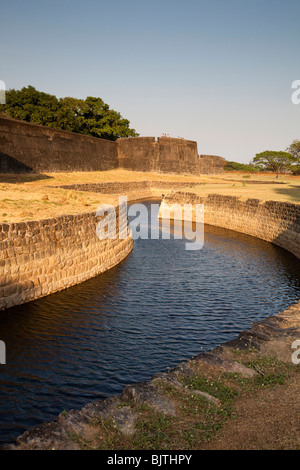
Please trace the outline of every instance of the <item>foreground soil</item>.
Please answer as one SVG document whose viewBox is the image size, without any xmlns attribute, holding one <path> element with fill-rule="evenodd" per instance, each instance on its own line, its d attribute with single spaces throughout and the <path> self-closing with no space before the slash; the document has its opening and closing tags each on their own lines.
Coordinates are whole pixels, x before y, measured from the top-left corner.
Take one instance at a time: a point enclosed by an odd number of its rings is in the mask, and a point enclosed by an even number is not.
<svg viewBox="0 0 300 470">
<path fill-rule="evenodd" d="M 230 419 L 224 424 L 223 428 L 208 444 L 199 448 L 222 450 L 247 450 L 260 449 L 265 450 L 296 449 L 300 449 L 300 402 L 299 398 L 300 382 L 300 374 L 293 375 L 287 380 L 285 385 L 278 385 L 269 389 L 260 390 L 255 396 L 245 397 L 236 401 L 235 406 L 235 414 L 234 419 Z"/>
</svg>

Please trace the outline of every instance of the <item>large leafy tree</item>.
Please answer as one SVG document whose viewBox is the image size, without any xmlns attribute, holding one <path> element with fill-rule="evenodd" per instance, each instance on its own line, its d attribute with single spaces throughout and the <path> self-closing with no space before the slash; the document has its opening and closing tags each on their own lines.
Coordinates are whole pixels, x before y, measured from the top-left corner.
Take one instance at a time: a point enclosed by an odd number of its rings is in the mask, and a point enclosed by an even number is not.
<svg viewBox="0 0 300 470">
<path fill-rule="evenodd" d="M 0 105 L 0 111 L 3 112 L 13 118 L 46 126 L 103 138 L 111 140 L 115 140 L 120 137 L 133 137 L 138 136 L 135 130 L 130 128 L 130 122 L 122 117 L 120 113 L 110 108 L 101 98 L 91 97 L 87 97 L 85 100 L 69 97 L 58 99 L 53 95 L 38 91 L 32 85 L 18 90 L 12 89 L 6 92 L 6 105 Z"/>
<path fill-rule="evenodd" d="M 296 157 L 300 159 L 300 140 L 294 140 L 287 150 L 290 153 Z"/>
<path fill-rule="evenodd" d="M 278 174 L 284 171 L 291 170 L 293 165 L 298 162 L 298 158 L 292 154 L 288 152 L 278 151 L 273 151 L 267 150 L 256 155 L 253 159 L 253 163 L 257 165 L 259 168 L 264 169 L 268 171 L 276 172 Z"/>
<path fill-rule="evenodd" d="M 45 125 L 49 127 L 57 127 L 56 117 L 59 107 L 59 100 L 53 95 L 52 95 L 37 91 L 33 86 L 23 87 L 22 91 L 13 89 L 6 92 L 6 104 L 0 106 L 0 110 L 5 112 L 5 113 L 14 118 L 37 124 Z"/>
<path fill-rule="evenodd" d="M 300 140 L 294 140 L 287 150 L 290 153 L 295 157 L 297 158 L 297 163 L 294 165 L 293 165 L 291 170 L 293 174 L 298 175 L 300 175 Z"/>
<path fill-rule="evenodd" d="M 227 171 L 238 171 L 253 172 L 257 170 L 253 164 L 245 164 L 232 161 L 226 161 L 226 165 L 224 166 L 224 170 Z"/>
</svg>

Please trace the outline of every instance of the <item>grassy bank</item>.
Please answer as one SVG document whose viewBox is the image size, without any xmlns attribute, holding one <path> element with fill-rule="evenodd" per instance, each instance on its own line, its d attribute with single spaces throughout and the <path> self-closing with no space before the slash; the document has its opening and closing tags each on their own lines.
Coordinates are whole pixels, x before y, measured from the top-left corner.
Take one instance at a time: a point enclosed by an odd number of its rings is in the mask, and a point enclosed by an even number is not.
<svg viewBox="0 0 300 470">
<path fill-rule="evenodd" d="M 117 196 L 103 195 L 91 192 L 81 192 L 53 187 L 63 185 L 90 183 L 152 181 L 180 183 L 188 182 L 198 185 L 192 190 L 198 194 L 206 195 L 212 193 L 237 196 L 243 199 L 256 198 L 263 200 L 274 200 L 300 203 L 300 177 L 282 176 L 276 181 L 275 175 L 269 174 L 246 175 L 235 172 L 222 175 L 204 175 L 200 176 L 150 173 L 137 172 L 119 169 L 111 171 L 93 172 L 57 173 L 41 175 L 28 174 L 20 175 L 0 175 L 0 222 L 15 222 L 53 217 L 58 215 L 92 211 L 96 209 L 100 203 L 117 203 Z M 266 184 L 250 184 L 251 181 L 259 181 Z M 285 183 L 280 185 L 275 183 Z"/>
</svg>

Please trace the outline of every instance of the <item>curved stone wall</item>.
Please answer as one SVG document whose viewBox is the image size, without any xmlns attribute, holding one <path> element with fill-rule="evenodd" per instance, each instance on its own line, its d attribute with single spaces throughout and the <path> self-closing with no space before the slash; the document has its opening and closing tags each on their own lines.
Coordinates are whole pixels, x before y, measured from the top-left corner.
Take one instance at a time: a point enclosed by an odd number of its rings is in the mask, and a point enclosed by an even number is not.
<svg viewBox="0 0 300 470">
<path fill-rule="evenodd" d="M 160 210 L 160 216 L 164 217 L 168 211 L 164 212 L 170 204 L 204 204 L 204 223 L 236 231 L 256 237 L 282 247 L 300 258 L 300 205 L 285 202 L 269 201 L 263 202 L 257 199 L 250 199 L 243 201 L 236 197 L 211 194 L 206 197 L 202 197 L 191 192 L 178 192 L 168 194 L 165 198 Z"/>
<path fill-rule="evenodd" d="M 31 450 L 36 449 L 82 449 L 81 444 L 93 442 L 90 437 L 97 433 L 104 420 L 112 419 L 117 429 L 127 437 L 135 433 L 135 422 L 138 415 L 134 409 L 135 405 L 146 405 L 156 413 L 176 416 L 175 405 L 165 393 L 166 383 L 176 394 L 177 400 L 181 392 L 186 404 L 187 393 L 198 394 L 207 400 L 207 407 L 211 402 L 217 403 L 216 398 L 200 390 L 187 389 L 180 381 L 184 377 L 196 376 L 213 367 L 218 378 L 223 371 L 236 374 L 248 379 L 263 373 L 237 361 L 233 349 L 251 349 L 251 361 L 254 353 L 261 360 L 260 354 L 279 358 L 290 363 L 292 342 L 299 337 L 299 303 L 283 312 L 253 324 L 251 329 L 241 332 L 238 338 L 209 352 L 200 354 L 165 373 L 158 374 L 148 382 L 128 385 L 120 396 L 90 403 L 80 410 L 63 411 L 55 421 L 42 424 L 19 437 L 16 444 L 6 445 L 5 449 Z M 97 219 L 94 214 L 82 214 L 41 221 L 0 226 L 0 249 L 4 255 L 0 258 L 1 278 L 0 294 L 8 306 L 28 301 L 75 284 L 100 273 L 120 262 L 132 250 L 132 239 L 99 241 L 95 233 Z M 205 204 L 205 223 L 237 231 L 257 237 L 280 246 L 300 257 L 300 205 L 272 201 L 264 202 L 254 199 L 242 201 L 235 197 L 217 195 L 199 196 L 190 192 L 177 192 L 166 195 L 159 214 L 164 217 L 164 210 L 173 204 Z M 8 290 L 2 287 L 3 275 L 10 272 L 5 278 Z M 104 426 L 103 435 L 108 431 Z M 74 440 L 73 436 L 81 438 Z"/>
<path fill-rule="evenodd" d="M 0 310 L 30 301 L 75 285 L 106 271 L 119 263 L 129 254 L 133 247 L 133 241 L 128 235 L 126 239 L 113 239 L 99 240 L 96 234 L 96 227 L 101 218 L 96 216 L 94 212 L 88 213 L 62 216 L 50 219 L 0 225 Z M 125 205 L 122 209 L 116 208 L 117 222 L 117 234 L 119 230 L 119 221 L 121 221 L 120 230 L 127 229 L 127 214 L 124 218 Z"/>
<path fill-rule="evenodd" d="M 0 310 L 36 299 L 82 282 L 107 270 L 116 265 L 129 254 L 133 247 L 133 241 L 129 236 L 124 240 L 99 240 L 96 235 L 96 226 L 99 219 L 94 213 L 68 215 L 50 219 L 0 225 Z M 204 204 L 205 212 L 205 223 L 251 235 L 283 247 L 300 259 L 300 205 L 273 201 L 262 202 L 256 199 L 242 201 L 235 197 L 210 194 L 205 198 L 189 192 L 177 192 L 166 195 L 159 214 L 163 217 L 166 206 L 174 204 Z M 139 199 L 149 194 L 139 191 L 135 198 Z M 120 213 L 117 209 L 117 226 L 118 228 Z"/>
</svg>

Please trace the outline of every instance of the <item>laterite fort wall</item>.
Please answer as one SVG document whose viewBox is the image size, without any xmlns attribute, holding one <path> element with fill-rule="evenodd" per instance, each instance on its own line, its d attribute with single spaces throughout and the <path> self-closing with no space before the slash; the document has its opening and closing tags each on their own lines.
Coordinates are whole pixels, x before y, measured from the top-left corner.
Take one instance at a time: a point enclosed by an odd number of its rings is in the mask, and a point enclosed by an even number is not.
<svg viewBox="0 0 300 470">
<path fill-rule="evenodd" d="M 175 203 L 180 204 L 204 204 L 204 223 L 232 230 L 253 236 L 275 244 L 284 248 L 295 255 L 296 257 L 300 258 L 300 205 L 285 202 L 271 201 L 262 202 L 257 199 L 250 199 L 243 201 L 236 197 L 211 194 L 206 197 L 199 196 L 190 192 L 177 192 L 166 195 L 160 210 L 160 216 L 162 217 L 167 214 L 169 206 Z"/>
<path fill-rule="evenodd" d="M 74 133 L 59 130 L 20 121 L 0 117 L 0 173 L 16 173 L 29 172 L 33 171 L 38 173 L 107 170 L 113 169 L 118 167 L 118 156 L 115 142 Z"/>
<path fill-rule="evenodd" d="M 0 310 L 27 302 L 61 290 L 80 283 L 101 273 L 115 266 L 129 254 L 133 247 L 132 238 L 99 240 L 96 234 L 96 227 L 101 218 L 92 213 L 62 216 L 45 220 L 6 224 L 0 224 Z M 121 221 L 121 230 L 126 229 L 127 225 L 127 215 L 124 205 L 117 213 L 117 232 Z"/>
<path fill-rule="evenodd" d="M 110 170 L 120 167 L 137 171 L 185 174 L 218 173 L 223 172 L 225 162 L 223 158 L 214 156 L 202 155 L 198 156 L 197 143 L 190 140 L 161 137 L 156 141 L 154 137 L 122 138 L 115 142 L 37 125 L 0 116 L 0 173 L 12 173 L 35 172 L 39 173 L 85 171 L 97 171 Z"/>
</svg>

